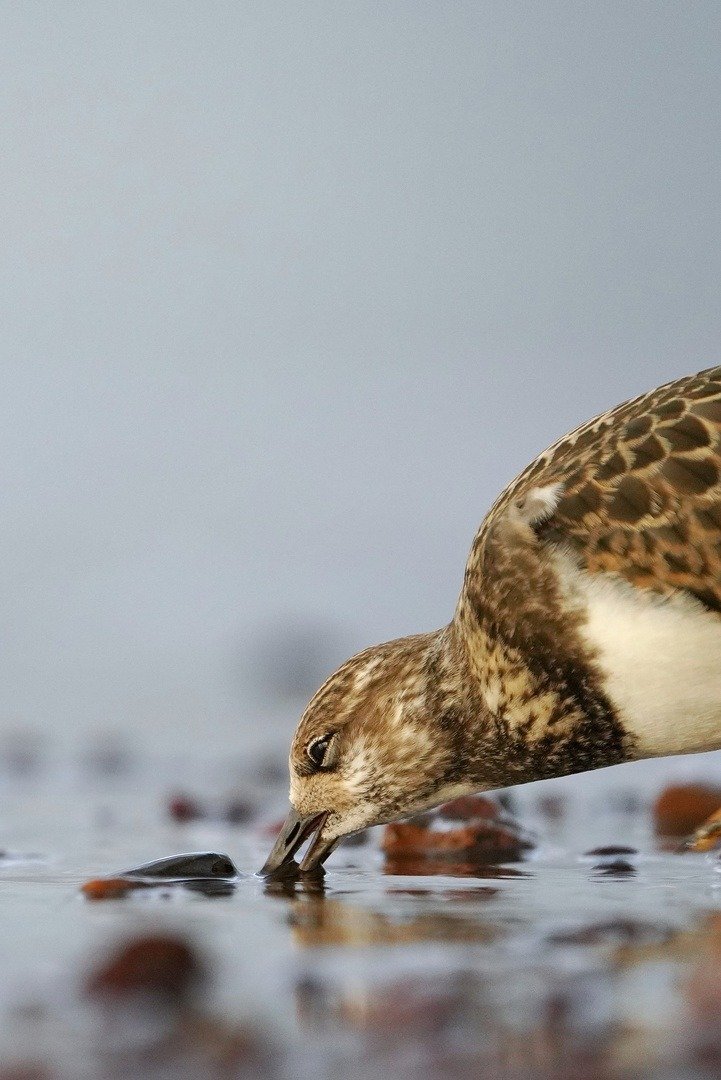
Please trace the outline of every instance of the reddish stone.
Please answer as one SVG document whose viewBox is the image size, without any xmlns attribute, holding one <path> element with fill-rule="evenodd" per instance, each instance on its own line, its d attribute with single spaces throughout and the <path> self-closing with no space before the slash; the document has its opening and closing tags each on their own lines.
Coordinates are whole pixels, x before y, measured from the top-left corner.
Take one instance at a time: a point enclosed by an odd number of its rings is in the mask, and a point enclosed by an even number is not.
<svg viewBox="0 0 721 1080">
<path fill-rule="evenodd" d="M 86 882 L 81 886 L 81 890 L 87 899 L 94 901 L 120 898 L 136 887 L 134 883 L 122 878 L 108 878 L 106 879 L 92 879 Z"/>
<path fill-rule="evenodd" d="M 463 796 L 439 806 L 437 813 L 443 820 L 473 821 L 479 818 L 496 819 L 501 815 L 501 808 L 494 798 L 484 795 L 476 794 Z"/>
<path fill-rule="evenodd" d="M 183 939 L 172 935 L 159 934 L 139 937 L 121 946 L 91 975 L 86 984 L 87 991 L 94 997 L 117 997 L 139 993 L 145 993 L 181 1000 L 200 975 L 200 964 L 195 952 Z"/>
<path fill-rule="evenodd" d="M 653 808 L 654 825 L 657 833 L 664 836 L 685 836 L 691 833 L 701 825 L 716 811 L 721 807 L 721 789 L 699 784 L 685 784 L 667 787 L 658 797 Z"/>
<path fill-rule="evenodd" d="M 262 825 L 260 831 L 262 836 L 269 839 L 275 839 L 279 834 L 285 823 L 285 819 L 279 818 Z"/>
<path fill-rule="evenodd" d="M 384 829 L 381 842 L 382 849 L 390 859 L 462 858 L 477 862 L 490 863 L 502 861 L 514 861 L 523 857 L 523 852 L 533 846 L 512 821 L 501 817 L 498 805 L 486 796 L 467 796 L 444 805 L 438 811 L 403 822 L 389 824 Z"/>
<path fill-rule="evenodd" d="M 198 820 L 206 816 L 204 809 L 196 799 L 184 793 L 176 793 L 168 799 L 167 807 L 169 815 L 174 821 L 182 823 Z"/>
</svg>

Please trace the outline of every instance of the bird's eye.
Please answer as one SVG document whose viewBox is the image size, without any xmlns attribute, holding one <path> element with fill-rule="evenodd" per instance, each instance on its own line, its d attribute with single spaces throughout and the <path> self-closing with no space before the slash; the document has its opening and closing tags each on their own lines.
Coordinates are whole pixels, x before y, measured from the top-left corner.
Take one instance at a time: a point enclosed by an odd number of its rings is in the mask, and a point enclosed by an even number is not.
<svg viewBox="0 0 721 1080">
<path fill-rule="evenodd" d="M 313 764 L 318 768 L 322 768 L 326 754 L 332 735 L 327 734 L 313 740 L 307 747 L 307 754 Z"/>
</svg>

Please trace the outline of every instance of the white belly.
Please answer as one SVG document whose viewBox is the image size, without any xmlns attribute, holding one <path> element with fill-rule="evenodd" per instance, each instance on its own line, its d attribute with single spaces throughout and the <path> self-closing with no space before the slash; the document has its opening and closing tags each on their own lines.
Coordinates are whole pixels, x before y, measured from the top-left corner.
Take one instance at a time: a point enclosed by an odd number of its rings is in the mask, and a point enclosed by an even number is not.
<svg viewBox="0 0 721 1080">
<path fill-rule="evenodd" d="M 721 748 L 721 618 L 683 595 L 666 598 L 638 589 L 608 574 L 591 575 L 577 569 L 566 556 L 557 556 L 559 574 L 570 599 L 584 606 L 588 619 L 582 631 L 606 677 L 604 687 L 624 726 L 636 737 L 638 757 L 659 756 Z"/>
</svg>

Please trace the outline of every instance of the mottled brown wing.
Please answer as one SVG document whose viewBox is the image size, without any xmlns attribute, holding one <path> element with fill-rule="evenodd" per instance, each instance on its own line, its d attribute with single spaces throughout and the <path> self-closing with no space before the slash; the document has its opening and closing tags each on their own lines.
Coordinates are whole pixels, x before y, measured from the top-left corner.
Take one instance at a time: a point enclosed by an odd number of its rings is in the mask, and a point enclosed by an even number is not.
<svg viewBox="0 0 721 1080">
<path fill-rule="evenodd" d="M 635 585 L 666 593 L 684 589 L 712 609 L 721 612 L 721 367 L 715 367 L 661 387 L 613 409 L 582 426 L 545 451 L 502 493 L 479 530 L 473 550 L 484 548 L 484 536 L 513 500 L 520 500 L 530 489 L 561 482 L 562 495 L 551 517 L 537 530 L 542 537 L 568 544 L 590 572 L 616 572 Z"/>
</svg>

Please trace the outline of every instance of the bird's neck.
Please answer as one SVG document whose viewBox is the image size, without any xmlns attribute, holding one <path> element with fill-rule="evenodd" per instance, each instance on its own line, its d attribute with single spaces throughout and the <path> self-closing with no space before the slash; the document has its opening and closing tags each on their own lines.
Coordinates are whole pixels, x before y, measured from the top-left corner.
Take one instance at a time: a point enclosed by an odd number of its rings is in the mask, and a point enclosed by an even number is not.
<svg viewBox="0 0 721 1080">
<path fill-rule="evenodd" d="M 479 625 L 473 637 L 456 620 L 438 634 L 432 650 L 434 660 L 432 710 L 441 737 L 453 743 L 456 766 L 450 764 L 446 780 L 464 785 L 468 791 L 497 788 L 605 767 L 634 757 L 631 747 L 621 734 L 603 698 L 582 686 L 566 688 L 560 679 L 557 686 L 547 676 Z"/>
</svg>

